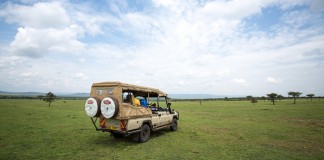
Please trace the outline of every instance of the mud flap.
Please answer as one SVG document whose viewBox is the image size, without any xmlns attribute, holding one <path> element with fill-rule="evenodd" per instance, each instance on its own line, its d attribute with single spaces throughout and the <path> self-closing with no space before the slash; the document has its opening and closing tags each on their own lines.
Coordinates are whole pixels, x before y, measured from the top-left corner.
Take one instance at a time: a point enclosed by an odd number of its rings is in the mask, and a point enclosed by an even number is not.
<svg viewBox="0 0 324 160">
<path fill-rule="evenodd" d="M 134 141 L 138 142 L 139 140 L 139 134 L 141 133 L 136 133 L 132 135 L 132 137 L 133 141 Z"/>
</svg>

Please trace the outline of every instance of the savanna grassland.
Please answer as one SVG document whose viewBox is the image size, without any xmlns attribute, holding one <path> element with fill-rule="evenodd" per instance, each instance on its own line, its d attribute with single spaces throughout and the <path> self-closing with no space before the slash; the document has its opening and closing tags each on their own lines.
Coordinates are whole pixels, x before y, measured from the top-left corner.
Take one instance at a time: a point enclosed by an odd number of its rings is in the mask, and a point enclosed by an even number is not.
<svg viewBox="0 0 324 160">
<path fill-rule="evenodd" d="M 251 159 L 324 159 L 324 100 L 313 99 L 313 102 L 298 99 L 296 104 L 292 104 L 292 100 L 283 100 L 273 105 L 268 101 L 260 101 L 254 105 L 247 101 L 204 101 L 201 105 L 197 102 L 173 102 L 171 107 L 180 112 L 180 118 L 177 132 L 172 132 L 167 129 L 153 133 L 149 141 L 145 143 L 134 143 L 131 138 L 115 139 L 108 133 L 95 131 L 90 119 L 84 112 L 84 100 L 69 100 L 65 103 L 60 99 L 49 106 L 41 100 L 0 100 L 0 159 L 142 159 Z"/>
</svg>

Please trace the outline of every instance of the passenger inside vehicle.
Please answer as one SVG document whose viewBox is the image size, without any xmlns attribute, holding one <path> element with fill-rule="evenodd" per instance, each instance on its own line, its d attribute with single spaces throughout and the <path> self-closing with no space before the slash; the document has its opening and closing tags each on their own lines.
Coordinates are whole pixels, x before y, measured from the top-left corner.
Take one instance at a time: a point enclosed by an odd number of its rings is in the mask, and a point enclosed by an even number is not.
<svg viewBox="0 0 324 160">
<path fill-rule="evenodd" d="M 139 99 L 138 99 L 133 95 L 132 94 L 133 98 L 133 102 L 135 106 L 140 106 L 141 105 Z"/>
</svg>

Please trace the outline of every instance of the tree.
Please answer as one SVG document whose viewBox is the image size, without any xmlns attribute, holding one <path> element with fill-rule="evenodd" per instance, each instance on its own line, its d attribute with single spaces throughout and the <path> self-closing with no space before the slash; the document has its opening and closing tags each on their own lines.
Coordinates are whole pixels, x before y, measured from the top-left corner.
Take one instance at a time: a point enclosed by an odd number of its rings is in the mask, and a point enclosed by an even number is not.
<svg viewBox="0 0 324 160">
<path fill-rule="evenodd" d="M 312 102 L 312 98 L 316 95 L 314 94 L 307 94 L 306 96 L 311 98 L 311 102 Z"/>
<path fill-rule="evenodd" d="M 257 104 L 257 98 L 252 97 L 251 100 L 251 104 L 252 102 L 254 106 L 256 102 Z"/>
<path fill-rule="evenodd" d="M 58 97 L 51 92 L 49 92 L 43 97 L 43 101 L 45 101 L 49 103 L 48 107 L 49 105 L 50 107 L 50 104 Z"/>
<path fill-rule="evenodd" d="M 281 99 L 285 98 L 281 95 L 276 96 L 278 97 L 279 101 L 281 101 Z"/>
<path fill-rule="evenodd" d="M 296 98 L 300 96 L 302 93 L 298 92 L 290 91 L 289 93 L 288 91 L 288 96 L 292 96 L 294 100 L 294 103 L 292 104 L 296 104 Z"/>
<path fill-rule="evenodd" d="M 265 103 L 266 98 L 267 97 L 263 96 L 262 95 L 261 99 L 264 100 Z"/>
<path fill-rule="evenodd" d="M 36 97 L 40 99 L 40 102 L 42 100 L 44 96 L 43 95 L 39 95 Z"/>
<path fill-rule="evenodd" d="M 279 95 L 275 93 L 271 93 L 266 95 L 270 98 L 270 99 L 272 102 L 274 106 L 275 104 L 274 102 L 275 98 Z"/>
<path fill-rule="evenodd" d="M 245 97 L 247 98 L 246 99 L 250 101 L 253 97 L 251 96 L 253 95 L 249 95 Z"/>
</svg>

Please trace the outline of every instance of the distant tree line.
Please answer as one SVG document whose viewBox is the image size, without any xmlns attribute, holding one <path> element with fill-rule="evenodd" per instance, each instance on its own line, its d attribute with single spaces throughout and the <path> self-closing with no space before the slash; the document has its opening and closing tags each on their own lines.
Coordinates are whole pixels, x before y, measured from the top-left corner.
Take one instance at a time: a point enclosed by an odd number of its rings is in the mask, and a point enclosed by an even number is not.
<svg viewBox="0 0 324 160">
<path fill-rule="evenodd" d="M 299 98 L 304 98 L 302 99 L 309 98 L 311 102 L 314 98 L 318 98 L 319 100 L 324 97 L 317 96 L 319 97 L 315 97 L 315 94 L 307 94 L 306 97 L 299 97 L 303 94 L 299 92 L 290 91 L 292 92 L 288 92 L 288 97 L 285 97 L 276 93 L 270 93 L 265 96 L 258 97 L 254 97 L 251 95 L 249 95 L 245 97 L 234 97 L 228 98 L 230 97 L 219 98 L 215 98 L 195 99 L 186 99 L 172 98 L 172 101 L 176 102 L 179 101 L 185 101 L 194 102 L 199 101 L 197 102 L 206 101 L 249 101 L 254 104 L 258 102 L 258 100 L 266 101 L 267 100 L 271 101 L 272 104 L 275 105 L 275 101 L 277 100 L 281 101 L 283 99 L 293 99 L 293 104 L 296 104 L 296 99 Z M 0 99 L 27 99 L 31 100 L 36 99 L 42 100 L 49 103 L 50 106 L 51 100 L 47 98 L 50 92 L 45 95 L 31 96 L 11 95 L 0 95 Z M 57 100 L 85 100 L 88 98 L 86 97 L 61 97 L 55 96 L 56 101 Z"/>
<path fill-rule="evenodd" d="M 315 94 L 307 94 L 306 97 L 301 97 L 299 96 L 303 93 L 297 92 L 288 92 L 287 96 L 286 97 L 282 95 L 275 93 L 270 93 L 265 96 L 258 97 L 254 97 L 251 95 L 249 95 L 245 97 L 234 97 L 228 98 L 230 97 L 218 98 L 214 98 L 196 99 L 186 99 L 172 98 L 172 101 L 176 102 L 179 101 L 200 102 L 198 101 L 250 101 L 250 102 L 255 104 L 256 103 L 260 100 L 260 101 L 264 101 L 268 100 L 271 101 L 272 104 L 275 104 L 276 100 L 280 101 L 284 99 L 293 99 L 293 104 L 296 104 L 296 98 L 303 99 L 309 98 L 311 102 L 312 101 L 314 97 L 315 98 L 319 99 L 324 98 L 324 97 L 317 96 L 319 97 L 315 97 Z"/>
<path fill-rule="evenodd" d="M 30 96 L 14 95 L 0 95 L 0 99 L 25 99 L 32 100 L 36 99 L 43 100 L 43 99 L 45 95 L 34 96 Z M 85 100 L 89 97 L 58 97 L 55 99 L 60 100 Z"/>
</svg>

